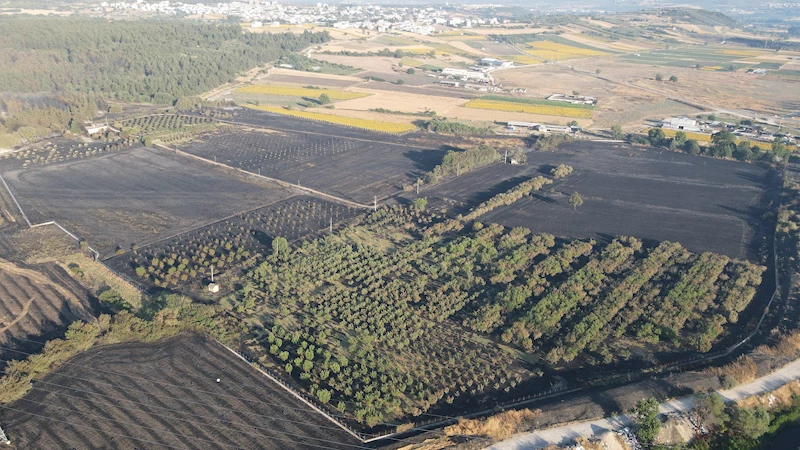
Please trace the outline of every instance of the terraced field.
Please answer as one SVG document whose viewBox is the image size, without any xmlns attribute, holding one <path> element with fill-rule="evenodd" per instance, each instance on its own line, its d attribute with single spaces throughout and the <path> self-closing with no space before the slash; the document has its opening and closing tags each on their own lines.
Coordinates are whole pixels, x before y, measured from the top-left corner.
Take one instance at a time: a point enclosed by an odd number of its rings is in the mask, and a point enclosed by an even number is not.
<svg viewBox="0 0 800 450">
<path fill-rule="evenodd" d="M 218 344 L 197 336 L 185 335 L 153 343 L 123 344 L 97 348 L 84 353 L 36 383 L 30 394 L 0 410 L 0 421 L 14 443 L 12 449 L 39 450 L 78 448 L 112 448 L 116 450 L 131 450 L 144 448 L 213 450 L 236 449 L 258 450 L 283 449 L 361 449 L 360 442 L 266 378 L 245 362 Z"/>
<path fill-rule="evenodd" d="M 64 329 L 65 325 L 77 319 L 86 319 L 90 317 L 91 308 L 86 291 L 76 283 L 59 267 L 53 264 L 44 265 L 36 268 L 25 268 L 0 258 L 0 359 L 19 359 L 23 356 L 11 350 L 21 348 L 30 348 L 31 344 L 24 339 L 42 340 L 36 338 Z"/>
</svg>

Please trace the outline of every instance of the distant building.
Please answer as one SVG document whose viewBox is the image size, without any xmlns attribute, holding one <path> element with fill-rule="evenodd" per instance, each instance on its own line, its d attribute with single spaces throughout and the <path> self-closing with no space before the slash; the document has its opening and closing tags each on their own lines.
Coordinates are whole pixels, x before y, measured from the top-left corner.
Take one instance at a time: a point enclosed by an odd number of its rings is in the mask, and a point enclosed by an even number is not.
<svg viewBox="0 0 800 450">
<path fill-rule="evenodd" d="M 451 68 L 444 68 L 441 72 L 445 75 L 467 79 L 483 79 L 486 77 L 485 73 L 477 71 L 471 71 L 463 69 Z"/>
<path fill-rule="evenodd" d="M 674 117 L 676 118 L 671 118 L 662 122 L 661 126 L 666 129 L 679 130 L 683 131 L 698 132 L 702 131 L 701 127 L 696 120 L 683 117 Z"/>
<path fill-rule="evenodd" d="M 480 65 L 484 66 L 497 67 L 509 67 L 513 66 L 513 62 L 498 59 L 494 58 L 482 58 L 480 61 Z"/>
<path fill-rule="evenodd" d="M 510 122 L 507 122 L 508 127 L 521 128 L 535 129 L 540 126 L 541 126 L 541 124 L 528 122 L 512 121 L 508 121 Z"/>
<path fill-rule="evenodd" d="M 91 135 L 107 130 L 110 127 L 106 124 L 102 124 L 90 123 L 92 124 L 87 124 L 85 128 L 88 134 Z"/>
<path fill-rule="evenodd" d="M 259 28 L 263 27 L 263 23 L 259 21 L 252 21 L 250 25 L 251 28 Z"/>
<path fill-rule="evenodd" d="M 579 104 L 592 105 L 596 103 L 596 98 L 587 96 L 583 96 L 562 94 L 555 94 L 548 97 L 547 96 L 547 100 L 554 101 L 564 102 L 574 104 Z"/>
<path fill-rule="evenodd" d="M 457 81 L 443 80 L 439 81 L 438 80 L 438 84 L 450 87 L 459 87 L 460 85 L 461 84 Z"/>
<path fill-rule="evenodd" d="M 211 293 L 218 293 L 220 289 L 219 285 L 216 283 L 210 283 L 208 286 L 208 291 Z"/>
</svg>

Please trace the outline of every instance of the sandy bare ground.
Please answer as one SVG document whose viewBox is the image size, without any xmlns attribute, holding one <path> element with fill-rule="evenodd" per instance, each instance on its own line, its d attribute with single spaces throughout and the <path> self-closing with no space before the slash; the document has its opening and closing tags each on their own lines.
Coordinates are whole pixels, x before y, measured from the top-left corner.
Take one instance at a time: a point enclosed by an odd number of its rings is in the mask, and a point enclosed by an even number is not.
<svg viewBox="0 0 800 450">
<path fill-rule="evenodd" d="M 446 115 L 447 118 L 474 121 L 489 121 L 503 123 L 510 121 L 517 121 L 538 123 L 556 125 L 564 125 L 573 120 L 578 122 L 581 127 L 590 127 L 594 121 L 590 119 L 580 119 L 556 116 L 530 114 L 514 112 L 498 111 L 461 107 L 457 107 L 449 110 Z"/>
<path fill-rule="evenodd" d="M 336 109 L 362 110 L 367 110 L 379 108 L 383 108 L 395 111 L 412 112 L 423 112 L 426 110 L 433 110 L 440 114 L 446 114 L 454 108 L 466 102 L 464 99 L 427 95 L 410 94 L 408 93 L 369 89 L 361 87 L 357 87 L 350 90 L 357 92 L 362 92 L 370 94 L 370 96 L 357 99 L 340 102 L 336 104 Z"/>
<path fill-rule="evenodd" d="M 314 53 L 313 58 L 331 63 L 348 65 L 362 69 L 365 71 L 372 71 L 384 73 L 390 73 L 394 72 L 393 68 L 399 60 L 394 58 L 386 57 L 366 57 L 350 56 L 332 55 Z"/>
</svg>

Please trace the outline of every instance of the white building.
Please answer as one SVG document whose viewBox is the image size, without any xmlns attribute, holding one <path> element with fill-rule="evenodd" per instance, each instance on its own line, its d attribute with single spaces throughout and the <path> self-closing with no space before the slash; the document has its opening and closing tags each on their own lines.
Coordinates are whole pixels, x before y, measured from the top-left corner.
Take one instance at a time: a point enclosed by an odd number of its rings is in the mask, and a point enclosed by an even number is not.
<svg viewBox="0 0 800 450">
<path fill-rule="evenodd" d="M 483 79 L 487 76 L 483 72 L 475 71 L 471 71 L 463 69 L 451 68 L 445 68 L 442 70 L 442 74 L 454 77 L 470 79 Z"/>
<path fill-rule="evenodd" d="M 662 128 L 676 130 L 695 132 L 699 132 L 703 130 L 696 120 L 691 119 L 684 117 L 674 117 L 676 118 L 671 118 L 662 122 Z"/>
</svg>

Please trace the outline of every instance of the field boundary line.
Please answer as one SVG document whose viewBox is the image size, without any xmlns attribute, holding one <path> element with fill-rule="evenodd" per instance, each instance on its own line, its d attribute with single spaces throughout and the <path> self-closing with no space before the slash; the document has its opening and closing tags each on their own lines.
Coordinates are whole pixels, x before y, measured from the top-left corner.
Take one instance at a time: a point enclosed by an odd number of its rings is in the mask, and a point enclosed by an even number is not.
<svg viewBox="0 0 800 450">
<path fill-rule="evenodd" d="M 0 174 L 0 180 L 11 197 L 18 209 L 22 215 L 23 219 L 25 220 L 29 227 L 33 227 L 31 223 L 24 211 L 11 190 L 2 176 Z"/>
<path fill-rule="evenodd" d="M 272 182 L 284 187 L 299 189 L 316 196 L 320 196 L 333 201 L 350 206 L 365 209 L 373 209 L 373 206 L 365 205 L 313 189 L 281 180 L 254 173 L 222 163 L 214 161 L 186 152 L 166 146 L 162 144 L 154 144 L 155 146 L 179 155 L 195 159 L 214 166 L 221 167 L 241 173 L 245 175 L 262 179 Z"/>
<path fill-rule="evenodd" d="M 363 437 L 335 419 L 326 412 L 307 400 L 301 395 L 261 368 L 258 364 L 254 364 L 249 361 L 243 356 L 222 342 L 215 338 L 211 339 L 232 353 L 279 386 L 292 395 L 339 427 L 340 428 L 363 443 L 364 441 Z"/>
</svg>

